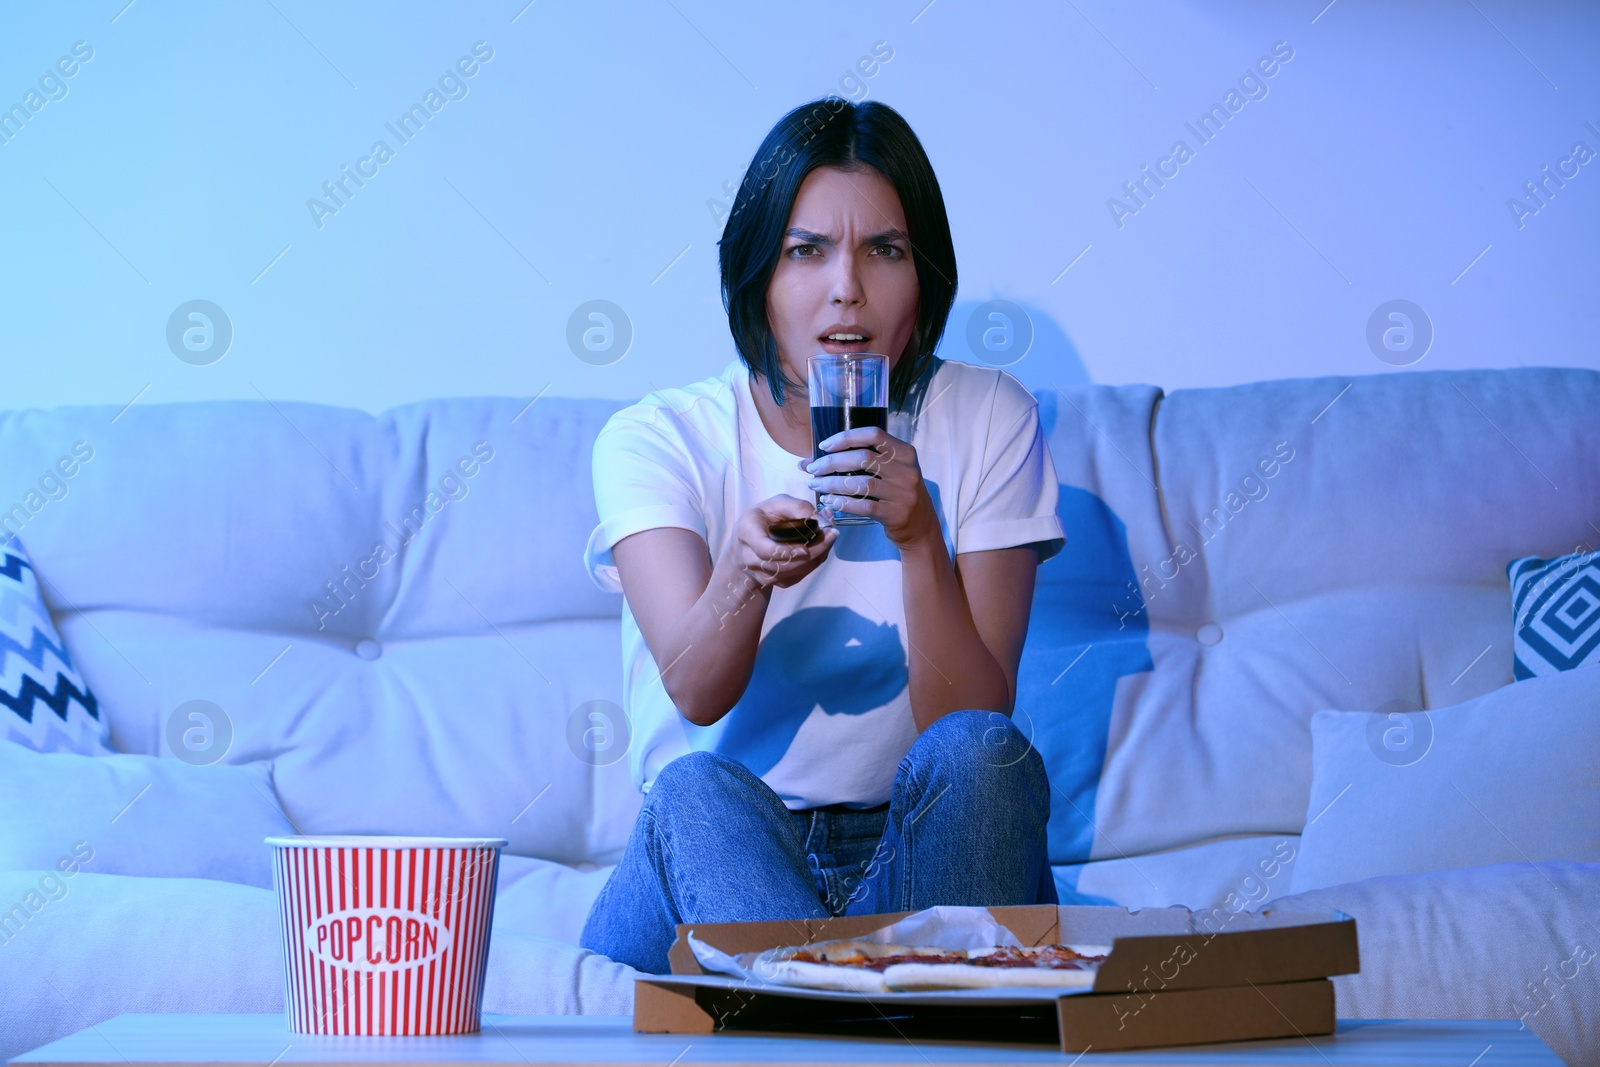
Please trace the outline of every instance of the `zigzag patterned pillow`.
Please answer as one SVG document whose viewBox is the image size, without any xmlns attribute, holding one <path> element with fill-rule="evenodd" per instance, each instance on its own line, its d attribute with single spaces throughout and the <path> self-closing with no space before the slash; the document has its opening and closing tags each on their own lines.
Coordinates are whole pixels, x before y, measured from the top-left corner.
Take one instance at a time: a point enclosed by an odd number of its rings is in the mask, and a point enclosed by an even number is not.
<svg viewBox="0 0 1600 1067">
<path fill-rule="evenodd" d="M 14 534 L 0 540 L 0 736 L 41 752 L 61 751 L 88 755 L 110 754 L 108 725 L 100 718 L 97 700 L 76 670 L 46 608 L 31 561 Z"/>
<path fill-rule="evenodd" d="M 1600 665 L 1600 551 L 1565 556 L 1549 560 L 1527 557 L 1512 561 L 1506 566 L 1511 586 L 1514 614 L 1514 678 L 1520 680 L 1562 672 L 1585 666 Z"/>
</svg>

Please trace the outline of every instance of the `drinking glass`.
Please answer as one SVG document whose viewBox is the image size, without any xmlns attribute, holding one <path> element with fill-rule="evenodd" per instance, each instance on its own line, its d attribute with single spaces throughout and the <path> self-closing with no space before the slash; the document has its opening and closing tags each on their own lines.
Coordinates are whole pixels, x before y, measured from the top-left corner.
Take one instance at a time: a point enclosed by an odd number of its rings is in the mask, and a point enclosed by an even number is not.
<svg viewBox="0 0 1600 1067">
<path fill-rule="evenodd" d="M 827 454 L 819 446 L 821 441 L 844 430 L 864 426 L 876 426 L 886 430 L 890 371 L 887 356 L 873 353 L 816 354 L 808 360 L 808 388 L 815 460 Z M 825 520 L 839 526 L 872 524 L 878 520 L 868 516 L 835 511 L 822 507 L 820 491 L 817 495 L 817 505 Z M 840 474 L 871 474 L 863 469 Z"/>
</svg>

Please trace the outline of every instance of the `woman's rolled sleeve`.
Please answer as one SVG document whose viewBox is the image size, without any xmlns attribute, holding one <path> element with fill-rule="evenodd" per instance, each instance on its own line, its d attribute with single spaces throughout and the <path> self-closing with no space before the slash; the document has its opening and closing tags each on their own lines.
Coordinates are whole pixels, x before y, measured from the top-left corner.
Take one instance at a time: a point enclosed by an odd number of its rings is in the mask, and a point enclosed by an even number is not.
<svg viewBox="0 0 1600 1067">
<path fill-rule="evenodd" d="M 1056 473 L 1040 423 L 1036 399 L 1013 377 L 1002 373 L 998 382 L 984 450 L 983 469 L 976 494 L 964 514 L 956 538 L 956 553 L 992 550 L 1037 542 L 1041 562 L 1057 554 L 1065 545 L 1065 534 L 1057 513 L 1059 490 Z"/>
<path fill-rule="evenodd" d="M 611 549 L 617 542 L 634 533 L 660 527 L 679 527 L 694 531 L 704 539 L 708 536 L 698 493 L 685 453 L 666 427 L 635 417 L 625 410 L 613 416 L 597 436 L 593 451 L 593 483 L 599 522 L 592 532 L 583 555 L 585 568 L 596 585 L 607 592 L 623 591 Z"/>
</svg>

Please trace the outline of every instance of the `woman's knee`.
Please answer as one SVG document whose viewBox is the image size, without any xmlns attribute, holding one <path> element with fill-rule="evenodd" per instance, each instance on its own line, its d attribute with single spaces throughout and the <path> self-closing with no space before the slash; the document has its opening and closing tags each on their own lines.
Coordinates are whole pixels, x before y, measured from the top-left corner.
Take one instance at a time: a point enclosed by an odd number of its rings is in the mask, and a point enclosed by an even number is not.
<svg viewBox="0 0 1600 1067">
<path fill-rule="evenodd" d="M 708 751 L 696 751 L 681 756 L 666 764 L 657 774 L 645 801 L 648 807 L 655 808 L 665 803 L 689 806 L 690 810 L 716 805 L 719 801 L 735 797 L 746 797 L 753 791 L 759 792 L 765 785 L 742 764 L 724 754 Z"/>
<path fill-rule="evenodd" d="M 1012 780 L 1018 785 L 1042 791 L 1047 788 L 1043 761 L 1030 739 L 1008 715 L 999 712 L 979 710 L 960 710 L 946 714 L 927 727 L 913 745 L 907 759 L 917 762 L 928 761 L 939 767 L 962 770 L 997 781 Z"/>
<path fill-rule="evenodd" d="M 1011 766 L 1032 752 L 1031 741 L 1008 715 L 999 712 L 979 710 L 959 710 L 948 713 L 936 720 L 923 731 L 913 746 L 913 752 L 920 748 L 959 758 L 974 759 L 991 766 Z"/>
</svg>

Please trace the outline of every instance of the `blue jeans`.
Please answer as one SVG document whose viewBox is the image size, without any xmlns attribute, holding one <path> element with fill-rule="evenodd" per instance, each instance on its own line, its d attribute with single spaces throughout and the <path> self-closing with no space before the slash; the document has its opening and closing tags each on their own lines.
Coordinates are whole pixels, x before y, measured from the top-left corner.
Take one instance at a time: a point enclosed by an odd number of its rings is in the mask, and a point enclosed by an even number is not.
<svg viewBox="0 0 1600 1067">
<path fill-rule="evenodd" d="M 994 906 L 1058 902 L 1046 851 L 1049 792 L 1043 761 L 1007 715 L 970 709 L 946 714 L 923 731 L 899 765 L 888 805 L 866 810 L 831 807 L 790 811 L 770 788 L 743 765 L 722 754 L 696 751 L 664 766 L 646 798 L 619 864 L 590 910 L 580 945 L 648 973 L 669 973 L 668 956 L 679 923 L 780 920 L 911 911 L 939 905 Z"/>
</svg>

